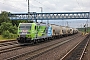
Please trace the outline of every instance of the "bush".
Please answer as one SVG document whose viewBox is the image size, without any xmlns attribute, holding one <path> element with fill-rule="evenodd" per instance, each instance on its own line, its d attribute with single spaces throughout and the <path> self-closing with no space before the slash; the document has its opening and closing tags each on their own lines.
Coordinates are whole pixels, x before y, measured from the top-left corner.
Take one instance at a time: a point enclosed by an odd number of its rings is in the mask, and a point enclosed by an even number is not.
<svg viewBox="0 0 90 60">
<path fill-rule="evenodd" d="M 17 34 L 10 33 L 8 30 L 4 32 L 3 31 L 2 35 L 4 38 L 8 38 L 9 39 L 13 38 L 17 38 Z"/>
<path fill-rule="evenodd" d="M 9 23 L 3 22 L 0 27 L 0 34 L 3 34 L 1 33 L 8 30 L 10 33 L 17 34 L 17 29 L 18 31 L 17 27 L 12 25 L 12 23 Z"/>
<path fill-rule="evenodd" d="M 5 38 L 10 38 L 9 34 L 10 36 L 10 32 L 8 30 L 4 32 L 3 31 L 2 36 Z"/>
</svg>

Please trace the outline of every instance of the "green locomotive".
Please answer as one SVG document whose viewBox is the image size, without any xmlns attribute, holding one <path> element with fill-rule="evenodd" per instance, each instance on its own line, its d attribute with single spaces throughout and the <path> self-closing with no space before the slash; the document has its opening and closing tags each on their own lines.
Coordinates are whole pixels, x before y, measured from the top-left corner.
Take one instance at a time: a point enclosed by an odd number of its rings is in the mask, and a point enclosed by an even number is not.
<svg viewBox="0 0 90 60">
<path fill-rule="evenodd" d="M 37 23 L 20 23 L 18 27 L 18 38 L 17 39 L 19 43 L 23 43 L 34 42 L 43 38 L 45 38 L 49 36 L 51 36 L 51 30 L 47 28 L 49 27 L 49 26 L 45 24 Z M 48 32 L 48 30 L 49 30 L 49 31 Z"/>
</svg>

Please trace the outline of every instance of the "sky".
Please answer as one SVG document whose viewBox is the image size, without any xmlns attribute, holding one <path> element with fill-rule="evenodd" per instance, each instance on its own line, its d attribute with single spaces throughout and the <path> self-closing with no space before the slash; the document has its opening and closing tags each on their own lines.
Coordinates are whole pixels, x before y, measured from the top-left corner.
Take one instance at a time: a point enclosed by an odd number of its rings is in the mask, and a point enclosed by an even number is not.
<svg viewBox="0 0 90 60">
<path fill-rule="evenodd" d="M 41 8 L 39 7 L 42 7 L 42 11 L 45 12 L 50 13 L 48 12 L 53 12 L 51 13 L 56 12 L 89 12 L 90 10 L 90 0 L 29 0 L 30 4 L 30 12 L 41 12 Z M 13 13 L 21 13 L 28 12 L 28 0 L 0 0 L 0 12 L 3 11 L 7 11 Z M 77 22 L 76 20 L 71 21 L 70 19 L 68 22 L 68 24 L 71 26 L 70 24 L 73 23 L 72 26 L 76 27 L 73 25 L 76 24 L 75 21 Z M 83 20 L 82 20 L 78 21 L 79 22 L 81 22 L 77 24 L 77 27 L 80 25 L 86 24 L 84 23 L 88 20 L 85 20 L 83 23 Z M 64 22 L 60 22 L 60 21 L 59 19 L 60 24 Z M 64 24 L 66 23 L 62 24 L 62 25 L 66 25 Z M 66 22 L 68 21 L 63 21 Z M 51 22 L 53 22 L 52 20 Z"/>
</svg>

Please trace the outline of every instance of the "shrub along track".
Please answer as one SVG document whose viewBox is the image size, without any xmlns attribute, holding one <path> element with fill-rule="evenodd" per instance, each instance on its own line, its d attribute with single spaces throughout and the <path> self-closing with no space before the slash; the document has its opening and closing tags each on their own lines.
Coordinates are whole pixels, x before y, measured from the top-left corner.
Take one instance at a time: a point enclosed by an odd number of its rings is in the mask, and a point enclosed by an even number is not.
<svg viewBox="0 0 90 60">
<path fill-rule="evenodd" d="M 80 36 L 80 34 L 76 34 L 76 35 L 71 36 L 60 39 L 54 40 L 50 42 L 49 42 L 42 44 L 44 43 L 37 44 L 34 46 L 27 46 L 27 48 L 20 49 L 11 51 L 12 52 L 3 53 L 1 54 L 2 58 L 0 59 L 9 59 L 7 60 L 11 59 L 10 60 L 18 58 L 17 59 L 19 58 L 20 59 L 24 57 L 26 57 L 26 59 L 28 54 L 29 55 L 30 53 L 31 57 L 31 58 L 28 58 L 29 59 L 34 58 L 32 57 L 37 57 L 36 56 L 51 50 L 52 49 L 53 49 L 61 45 L 65 44 L 65 43 L 70 41 L 74 39 L 79 36 Z M 31 54 L 32 52 L 32 56 Z M 76 37 L 75 38 L 75 36 L 76 36 Z M 68 39 L 69 39 L 69 40 L 68 41 Z M 43 52 L 40 52 L 41 51 Z M 33 54 L 33 52 L 34 52 L 34 53 Z M 34 56 L 34 54 L 35 54 L 35 55 Z M 7 57 L 7 55 L 8 55 L 8 56 Z"/>
</svg>

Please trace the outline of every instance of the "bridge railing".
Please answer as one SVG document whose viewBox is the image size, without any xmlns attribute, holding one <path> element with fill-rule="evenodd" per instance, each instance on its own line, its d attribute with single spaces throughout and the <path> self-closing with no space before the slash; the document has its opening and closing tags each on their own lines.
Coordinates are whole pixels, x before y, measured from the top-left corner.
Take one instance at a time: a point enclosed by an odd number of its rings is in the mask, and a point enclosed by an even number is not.
<svg viewBox="0 0 90 60">
<path fill-rule="evenodd" d="M 63 19 L 89 19 L 90 17 L 90 12 L 71 12 L 57 13 L 42 13 L 30 12 L 28 16 L 28 13 L 12 13 L 8 15 L 11 20 L 29 20 L 27 19 L 32 20 L 53 20 L 60 19 L 58 20 Z"/>
</svg>

